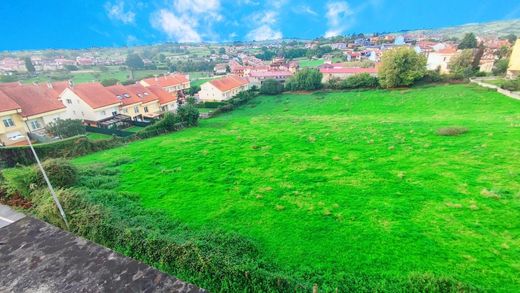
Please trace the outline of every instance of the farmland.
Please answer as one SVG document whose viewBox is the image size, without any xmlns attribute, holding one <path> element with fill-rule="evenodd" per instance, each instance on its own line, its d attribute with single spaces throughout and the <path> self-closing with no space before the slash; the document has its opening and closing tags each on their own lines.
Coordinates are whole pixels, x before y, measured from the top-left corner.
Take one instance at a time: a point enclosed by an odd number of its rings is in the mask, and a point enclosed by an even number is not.
<svg viewBox="0 0 520 293">
<path fill-rule="evenodd" d="M 497 93 L 469 85 L 451 85 L 391 91 L 384 90 L 281 95 L 272 97 L 262 96 L 233 113 L 202 121 L 199 127 L 172 134 L 132 143 L 122 147 L 75 159 L 73 163 L 83 169 L 95 166 L 117 168 L 115 191 L 138 199 L 139 208 L 150 212 L 149 221 L 157 214 L 186 224 L 189 228 L 232 232 L 252 240 L 258 248 L 261 258 L 289 272 L 294 278 L 305 279 L 305 275 L 320 274 L 320 288 L 334 289 L 345 275 L 370 276 L 383 281 L 416 275 L 430 275 L 436 278 L 450 278 L 485 290 L 520 291 L 520 147 L 520 104 Z M 468 132 L 452 136 L 439 136 L 437 130 L 447 127 L 464 127 Z"/>
</svg>

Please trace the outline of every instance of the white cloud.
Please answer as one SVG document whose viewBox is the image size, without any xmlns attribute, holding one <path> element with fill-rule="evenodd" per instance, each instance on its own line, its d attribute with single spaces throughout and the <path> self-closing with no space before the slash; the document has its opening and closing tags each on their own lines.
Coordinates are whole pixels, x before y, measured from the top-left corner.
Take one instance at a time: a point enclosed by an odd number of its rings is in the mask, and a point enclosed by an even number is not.
<svg viewBox="0 0 520 293">
<path fill-rule="evenodd" d="M 129 10 L 125 12 L 125 3 L 121 1 L 117 1 L 119 2 L 113 4 L 109 2 L 105 3 L 105 9 L 109 18 L 113 20 L 121 21 L 125 24 L 130 24 L 135 22 L 135 13 Z"/>
<path fill-rule="evenodd" d="M 219 21 L 223 18 L 222 17 L 219 12 L 220 8 L 220 0 L 174 0 L 174 6 L 177 12 L 181 14 L 208 18 Z"/>
<path fill-rule="evenodd" d="M 265 24 L 249 32 L 246 37 L 248 40 L 253 41 L 253 40 L 258 41 L 272 40 L 281 39 L 283 34 L 279 31 L 273 29 L 268 25 Z"/>
<path fill-rule="evenodd" d="M 309 6 L 307 5 L 298 5 L 300 6 L 295 6 L 292 11 L 298 14 L 305 14 L 314 16 L 318 16 L 319 14 Z"/>
<path fill-rule="evenodd" d="M 326 33 L 325 32 L 325 37 L 331 37 L 335 36 L 340 35 L 352 25 L 354 21 L 354 14 L 349 5 L 346 1 L 337 1 L 333 2 L 329 2 L 327 5 L 327 11 L 326 15 L 328 23 L 328 29 Z"/>
<path fill-rule="evenodd" d="M 278 20 L 278 14 L 274 11 L 264 11 L 262 12 L 256 13 L 251 16 L 250 19 L 253 23 L 267 24 L 271 25 L 276 23 Z"/>
<path fill-rule="evenodd" d="M 188 20 L 182 16 L 178 16 L 171 12 L 165 9 L 160 9 L 156 14 L 152 16 L 152 25 L 156 28 L 163 31 L 167 34 L 169 38 L 175 40 L 179 42 L 201 42 L 202 39 L 199 33 L 190 25 Z"/>
</svg>

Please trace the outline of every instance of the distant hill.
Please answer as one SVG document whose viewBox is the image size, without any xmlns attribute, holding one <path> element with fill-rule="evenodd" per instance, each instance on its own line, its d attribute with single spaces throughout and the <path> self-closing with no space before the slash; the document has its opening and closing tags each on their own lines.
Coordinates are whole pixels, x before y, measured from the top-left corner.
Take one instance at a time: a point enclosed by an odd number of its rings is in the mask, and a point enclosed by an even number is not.
<svg viewBox="0 0 520 293">
<path fill-rule="evenodd" d="M 472 23 L 459 26 L 441 28 L 437 29 L 432 29 L 414 30 L 406 31 L 406 33 L 423 33 L 427 35 L 441 35 L 447 37 L 454 37 L 461 38 L 464 34 L 472 32 L 477 34 L 481 36 L 504 36 L 513 33 L 520 37 L 520 19 L 515 19 L 513 20 L 509 20 L 497 21 L 485 23 Z"/>
</svg>

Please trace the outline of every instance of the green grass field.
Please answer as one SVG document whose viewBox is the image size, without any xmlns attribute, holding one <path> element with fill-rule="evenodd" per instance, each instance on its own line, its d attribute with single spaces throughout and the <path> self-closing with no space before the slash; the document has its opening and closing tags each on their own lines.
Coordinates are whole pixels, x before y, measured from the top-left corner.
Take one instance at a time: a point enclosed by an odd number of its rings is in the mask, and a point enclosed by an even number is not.
<svg viewBox="0 0 520 293">
<path fill-rule="evenodd" d="M 258 245 L 261 257 L 301 278 L 312 272 L 320 274 L 329 283 L 336 282 L 346 275 L 367 275 L 387 279 L 423 274 L 451 278 L 489 291 L 519 292 L 520 286 L 520 103 L 494 92 L 471 85 L 452 85 L 392 91 L 384 90 L 283 95 L 259 98 L 233 113 L 202 121 L 200 127 L 133 143 L 119 148 L 75 159 L 74 163 L 81 167 L 110 164 L 118 169 L 118 192 L 138 197 L 143 209 L 183 222 L 193 229 L 215 229 L 235 232 L 254 241 Z M 459 136 L 438 136 L 437 129 L 451 126 L 466 127 L 468 132 Z"/>
</svg>

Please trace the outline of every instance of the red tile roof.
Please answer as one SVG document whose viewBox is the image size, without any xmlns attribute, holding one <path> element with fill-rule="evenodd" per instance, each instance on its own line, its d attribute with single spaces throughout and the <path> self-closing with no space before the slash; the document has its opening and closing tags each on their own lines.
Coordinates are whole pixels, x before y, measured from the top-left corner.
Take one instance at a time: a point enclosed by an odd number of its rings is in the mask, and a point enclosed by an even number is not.
<svg viewBox="0 0 520 293">
<path fill-rule="evenodd" d="M 147 88 L 139 84 L 131 84 L 133 85 L 129 85 L 125 86 L 128 90 L 139 98 L 142 103 L 148 103 L 154 101 L 159 100 L 159 97 L 158 97 Z"/>
<path fill-rule="evenodd" d="M 112 105 L 119 104 L 120 102 L 115 96 L 100 83 L 85 83 L 79 84 L 70 89 L 91 107 L 94 109 L 96 109 Z"/>
<path fill-rule="evenodd" d="M 437 53 L 442 54 L 455 54 L 457 51 L 457 49 L 452 47 L 447 47 L 443 49 L 437 51 Z"/>
<path fill-rule="evenodd" d="M 173 102 L 177 100 L 177 98 L 176 94 L 169 93 L 167 92 L 162 88 L 158 86 L 151 86 L 147 88 L 147 89 L 159 98 L 159 103 L 162 105 Z"/>
<path fill-rule="evenodd" d="M 320 72 L 322 73 L 331 74 L 337 73 L 338 74 L 357 74 L 366 73 L 373 74 L 378 72 L 378 68 L 371 68 L 349 67 L 344 67 L 344 65 L 340 64 L 331 64 L 333 65 L 324 66 L 320 68 Z"/>
<path fill-rule="evenodd" d="M 209 81 L 211 84 L 221 91 L 224 92 L 243 86 L 249 83 L 248 79 L 239 76 L 233 75 L 229 75 L 229 76 L 219 79 L 217 79 Z"/>
<path fill-rule="evenodd" d="M 252 71 L 248 74 L 252 77 L 262 77 L 266 78 L 271 77 L 290 77 L 294 74 L 288 71 Z"/>
<path fill-rule="evenodd" d="M 141 99 L 135 94 L 125 87 L 121 85 L 113 85 L 105 88 L 110 91 L 114 96 L 117 100 L 121 101 L 123 105 L 130 105 L 134 104 L 141 103 Z"/>
<path fill-rule="evenodd" d="M 184 75 L 180 74 L 173 74 L 169 75 L 153 78 L 144 79 L 144 83 L 145 82 L 150 85 L 154 85 L 162 87 L 170 87 L 180 85 L 185 83 L 189 83 L 189 79 Z"/>
<path fill-rule="evenodd" d="M 63 104 L 58 98 L 56 91 L 49 89 L 45 89 L 36 85 L 23 85 L 23 86 L 4 88 L 1 90 L 21 107 L 22 111 L 22 116 L 27 117 L 58 110 L 65 109 Z"/>
<path fill-rule="evenodd" d="M 4 93 L 0 90 L 0 112 L 12 111 L 13 110 L 21 109 L 21 107 L 14 101 L 10 98 Z"/>
</svg>

